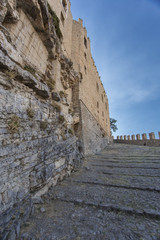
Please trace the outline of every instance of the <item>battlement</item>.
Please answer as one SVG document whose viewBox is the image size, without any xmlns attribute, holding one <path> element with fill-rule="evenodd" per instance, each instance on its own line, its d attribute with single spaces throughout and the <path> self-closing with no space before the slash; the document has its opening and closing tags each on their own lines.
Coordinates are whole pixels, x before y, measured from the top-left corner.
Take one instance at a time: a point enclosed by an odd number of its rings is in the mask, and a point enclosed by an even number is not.
<svg viewBox="0 0 160 240">
<path fill-rule="evenodd" d="M 146 133 L 141 134 L 131 135 L 117 136 L 117 139 L 114 140 L 115 143 L 120 143 L 129 144 L 149 146 L 160 146 L 160 132 L 158 132 L 158 137 L 156 140 L 155 134 L 156 133 L 152 132 L 148 134 L 148 137 Z"/>
</svg>

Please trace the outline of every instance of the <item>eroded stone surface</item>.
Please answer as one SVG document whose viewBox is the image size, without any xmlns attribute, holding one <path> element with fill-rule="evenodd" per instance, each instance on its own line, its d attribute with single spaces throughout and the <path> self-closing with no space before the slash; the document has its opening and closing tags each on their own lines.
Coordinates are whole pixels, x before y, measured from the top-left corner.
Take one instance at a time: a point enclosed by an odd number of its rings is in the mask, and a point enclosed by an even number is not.
<svg viewBox="0 0 160 240">
<path fill-rule="evenodd" d="M 116 239 L 120 240 L 133 239 L 157 240 L 160 239 L 160 208 L 159 204 L 160 194 L 160 178 L 158 174 L 160 167 L 160 149 L 156 148 L 142 147 L 116 144 L 112 147 L 108 147 L 100 153 L 93 156 L 88 157 L 80 171 L 76 172 L 70 177 L 50 190 L 43 198 L 43 203 L 35 204 L 35 212 L 23 228 L 21 232 L 21 239 L 53 239 L 57 240 L 64 239 L 68 240 L 72 239 L 111 240 Z M 41 208 L 44 208 L 46 212 L 41 213 Z"/>
</svg>

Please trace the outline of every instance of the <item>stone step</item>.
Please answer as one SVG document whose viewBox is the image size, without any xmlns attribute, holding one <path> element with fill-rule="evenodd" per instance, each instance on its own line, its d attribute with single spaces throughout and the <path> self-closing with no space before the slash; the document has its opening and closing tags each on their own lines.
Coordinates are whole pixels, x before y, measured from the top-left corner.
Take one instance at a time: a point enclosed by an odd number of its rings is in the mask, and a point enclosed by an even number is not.
<svg viewBox="0 0 160 240">
<path fill-rule="evenodd" d="M 143 239 L 148 240 L 158 240 L 160 236 L 160 163 L 160 149 L 154 148 L 116 144 L 111 147 L 107 147 L 104 151 L 95 155 L 86 158 L 82 167 L 79 171 L 72 173 L 70 177 L 66 179 L 55 187 L 51 188 L 47 194 L 41 198 L 43 203 L 35 204 L 35 213 L 23 227 L 21 233 L 21 240 L 29 239 L 40 240 L 58 240 L 62 239 L 69 240 L 139 240 Z"/>
<path fill-rule="evenodd" d="M 80 175 L 76 175 L 76 180 L 86 182 L 94 182 L 102 184 L 111 185 L 123 186 L 123 185 L 132 187 L 137 188 L 137 187 L 144 188 L 156 189 L 156 190 L 160 189 L 160 177 L 156 175 L 150 175 L 128 173 L 124 173 L 109 171 L 102 169 L 102 171 L 97 170 L 98 172 L 88 169 L 87 171 L 83 171 Z M 73 173 L 73 177 L 74 179 L 74 175 Z M 151 173 L 154 174 L 154 172 Z M 72 175 L 71 178 L 72 180 Z"/>
<path fill-rule="evenodd" d="M 82 179 L 77 177 L 77 179 L 75 180 L 82 182 L 82 183 L 89 182 L 93 182 L 97 184 L 112 185 L 117 186 L 115 187 L 120 187 L 124 186 L 128 188 L 128 187 L 133 188 L 151 189 L 151 191 L 159 191 L 160 189 L 160 179 L 154 179 L 154 182 L 153 179 L 147 179 L 143 177 L 139 179 L 139 181 L 135 178 L 137 177 L 130 177 L 128 178 L 124 176 L 122 177 L 121 175 L 120 177 L 116 176 L 112 176 L 108 175 L 110 176 L 101 176 L 100 179 L 97 175 L 97 178 L 89 177 L 87 176 Z"/>
<path fill-rule="evenodd" d="M 129 208 L 133 214 L 137 212 L 142 214 L 148 211 L 154 212 L 156 216 L 160 215 L 160 206 L 159 202 L 160 198 L 160 188 L 159 191 L 145 188 L 143 190 L 139 188 L 135 188 L 135 189 L 127 187 L 109 186 L 103 184 L 99 184 L 92 182 L 88 183 L 86 182 L 80 183 L 82 182 L 68 182 L 68 186 L 66 189 L 66 183 L 61 185 L 57 186 L 53 192 L 53 198 L 56 199 L 65 200 L 70 202 L 78 201 L 83 202 L 86 204 L 92 204 L 96 206 L 105 206 L 110 207 L 114 209 L 125 209 Z M 149 199 L 148 197 L 149 194 Z"/>
<path fill-rule="evenodd" d="M 35 215 L 27 222 L 21 233 L 21 240 L 27 239 L 44 240 L 44 239 L 51 240 L 91 240 L 134 240 L 139 239 L 152 240 L 157 240 L 160 234 L 160 226 L 159 221 L 151 218 L 147 218 L 143 216 L 137 216 L 128 214 L 118 211 L 109 211 L 103 208 L 95 207 L 96 206 L 82 204 L 78 202 L 71 202 L 56 200 L 52 200 L 47 204 L 43 205 L 46 211 L 43 215 L 38 209 L 35 211 Z"/>
</svg>

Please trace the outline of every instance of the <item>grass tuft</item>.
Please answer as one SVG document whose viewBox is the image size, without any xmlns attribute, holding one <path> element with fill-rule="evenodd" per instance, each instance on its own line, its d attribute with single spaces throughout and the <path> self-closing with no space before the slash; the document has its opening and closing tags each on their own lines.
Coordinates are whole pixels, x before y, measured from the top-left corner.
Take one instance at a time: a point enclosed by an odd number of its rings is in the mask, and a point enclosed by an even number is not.
<svg viewBox="0 0 160 240">
<path fill-rule="evenodd" d="M 20 120 L 18 116 L 17 115 L 13 115 L 11 119 L 8 123 L 8 131 L 11 133 L 17 133 L 19 130 L 20 124 Z"/>
</svg>

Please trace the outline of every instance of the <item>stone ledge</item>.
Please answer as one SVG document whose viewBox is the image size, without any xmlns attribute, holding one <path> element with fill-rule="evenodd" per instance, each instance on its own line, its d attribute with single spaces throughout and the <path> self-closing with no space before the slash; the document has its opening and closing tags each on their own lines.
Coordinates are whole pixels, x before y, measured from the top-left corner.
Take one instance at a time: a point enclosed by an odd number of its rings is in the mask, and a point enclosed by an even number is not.
<svg viewBox="0 0 160 240">
<path fill-rule="evenodd" d="M 45 99 L 49 98 L 49 90 L 48 86 L 44 84 L 39 81 L 29 72 L 23 69 L 13 61 L 1 50 L 0 51 L 0 65 L 1 69 L 5 72 L 7 71 L 12 72 L 14 72 L 15 75 L 14 80 L 16 80 L 32 89 L 38 95 Z"/>
</svg>

